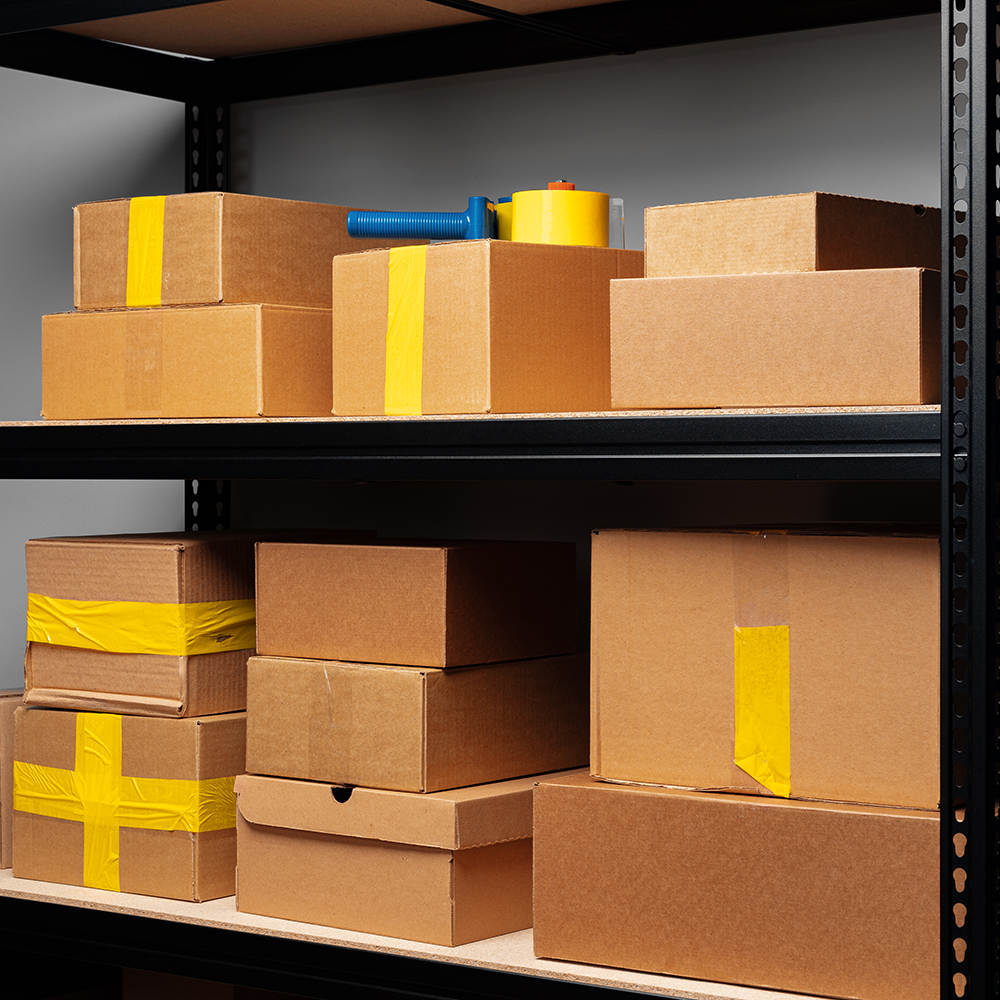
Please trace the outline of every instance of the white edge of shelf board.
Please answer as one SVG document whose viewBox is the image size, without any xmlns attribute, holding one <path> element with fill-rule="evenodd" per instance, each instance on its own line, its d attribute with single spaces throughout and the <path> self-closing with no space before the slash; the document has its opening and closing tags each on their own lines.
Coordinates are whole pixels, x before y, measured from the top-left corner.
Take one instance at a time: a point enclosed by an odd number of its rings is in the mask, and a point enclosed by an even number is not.
<svg viewBox="0 0 1000 1000">
<path fill-rule="evenodd" d="M 52 903 L 290 939 L 509 972 L 695 1000 L 789 1000 L 792 994 L 766 990 L 534 958 L 531 929 L 452 948 L 237 912 L 233 896 L 201 903 L 195 903 L 14 878 L 10 869 L 0 871 L 0 896 Z M 800 994 L 794 994 L 800 1000 L 810 1000 Z"/>
</svg>

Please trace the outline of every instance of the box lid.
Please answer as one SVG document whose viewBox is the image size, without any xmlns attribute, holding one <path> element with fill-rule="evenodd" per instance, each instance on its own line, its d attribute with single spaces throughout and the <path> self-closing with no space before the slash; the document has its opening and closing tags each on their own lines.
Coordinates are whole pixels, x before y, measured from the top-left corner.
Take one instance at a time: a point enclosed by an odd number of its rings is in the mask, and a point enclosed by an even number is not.
<svg viewBox="0 0 1000 1000">
<path fill-rule="evenodd" d="M 475 847 L 532 837 L 532 790 L 538 778 L 530 777 L 427 794 L 339 786 L 282 778 L 242 775 L 235 781 L 239 813 L 251 824 L 455 850 Z"/>
</svg>

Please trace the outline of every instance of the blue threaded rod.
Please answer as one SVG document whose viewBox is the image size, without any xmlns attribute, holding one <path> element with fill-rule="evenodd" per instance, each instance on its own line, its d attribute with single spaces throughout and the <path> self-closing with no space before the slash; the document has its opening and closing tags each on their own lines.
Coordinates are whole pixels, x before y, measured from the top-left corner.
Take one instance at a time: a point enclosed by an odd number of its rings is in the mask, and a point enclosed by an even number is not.
<svg viewBox="0 0 1000 1000">
<path fill-rule="evenodd" d="M 441 240 L 478 239 L 495 237 L 495 210 L 489 199 L 485 197 L 470 197 L 468 209 L 464 212 L 416 212 L 350 211 L 347 217 L 347 230 L 349 235 L 356 238 L 377 238 L 388 239 L 405 238 Z"/>
</svg>

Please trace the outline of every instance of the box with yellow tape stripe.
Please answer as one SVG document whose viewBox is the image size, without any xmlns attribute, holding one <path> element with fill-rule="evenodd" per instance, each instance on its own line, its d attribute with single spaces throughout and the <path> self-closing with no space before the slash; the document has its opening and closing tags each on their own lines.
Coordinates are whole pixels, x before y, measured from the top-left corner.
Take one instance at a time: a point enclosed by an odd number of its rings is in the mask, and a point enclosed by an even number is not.
<svg viewBox="0 0 1000 1000">
<path fill-rule="evenodd" d="M 260 540 L 323 540 L 344 542 L 372 537 L 373 532 L 332 530 L 309 532 L 279 530 L 151 534 L 35 539 L 26 543 L 27 599 L 26 705 L 178 718 L 243 710 L 246 706 L 246 662 L 255 647 L 254 544 Z M 203 503 L 213 502 L 209 489 Z"/>
<path fill-rule="evenodd" d="M 643 252 L 590 247 L 473 240 L 338 256 L 333 264 L 334 411 L 335 415 L 600 411 L 610 409 L 610 280 L 643 275 Z"/>
<path fill-rule="evenodd" d="M 419 242 L 411 240 L 351 239 L 346 230 L 348 207 L 220 192 L 205 192 L 82 203 L 74 208 L 74 305 L 79 310 L 229 303 L 264 303 L 330 308 L 330 263 L 335 254 Z"/>
<path fill-rule="evenodd" d="M 154 719 L 103 713 L 66 712 L 22 707 L 16 711 L 13 802 L 13 865 L 15 877 L 196 901 L 230 895 L 235 891 L 236 823 L 235 777 L 244 771 L 246 713 L 232 713 L 193 719 Z"/>
</svg>

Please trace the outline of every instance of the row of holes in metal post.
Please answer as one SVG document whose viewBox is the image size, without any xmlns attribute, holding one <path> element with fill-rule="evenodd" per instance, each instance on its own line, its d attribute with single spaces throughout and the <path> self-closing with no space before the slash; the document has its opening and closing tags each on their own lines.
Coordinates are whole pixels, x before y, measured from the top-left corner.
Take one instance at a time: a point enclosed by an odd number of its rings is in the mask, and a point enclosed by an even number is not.
<svg viewBox="0 0 1000 1000">
<path fill-rule="evenodd" d="M 192 145 L 197 147 L 200 137 L 200 128 L 195 124 L 191 129 Z M 225 134 L 223 128 L 218 127 L 215 132 L 216 143 L 218 147 L 222 147 Z M 192 185 L 196 190 L 199 186 L 201 178 L 198 169 L 193 169 L 191 175 Z M 217 166 L 222 168 L 224 160 L 224 153 L 222 148 L 218 148 L 215 155 Z M 200 158 L 200 151 L 195 147 L 192 151 L 192 167 L 198 167 Z M 216 185 L 218 189 L 223 188 L 224 172 L 220 169 L 216 175 Z M 200 110 L 199 106 L 192 106 L 192 117 L 195 123 L 199 122 Z M 219 105 L 216 109 L 216 118 L 218 123 L 222 122 L 224 114 L 224 108 Z"/>
<path fill-rule="evenodd" d="M 203 501 L 207 504 L 211 502 L 207 497 L 205 501 L 193 500 L 190 505 L 191 511 L 194 521 L 191 526 L 191 530 L 201 530 L 201 525 L 197 522 Z M 214 506 L 217 518 L 223 518 L 225 507 L 223 501 L 217 501 Z M 194 479 L 191 483 L 191 492 L 197 497 L 203 482 Z M 224 488 L 222 479 L 215 482 L 217 496 L 221 496 Z M 221 530 L 224 526 L 221 521 L 216 523 L 215 528 Z"/>
</svg>

